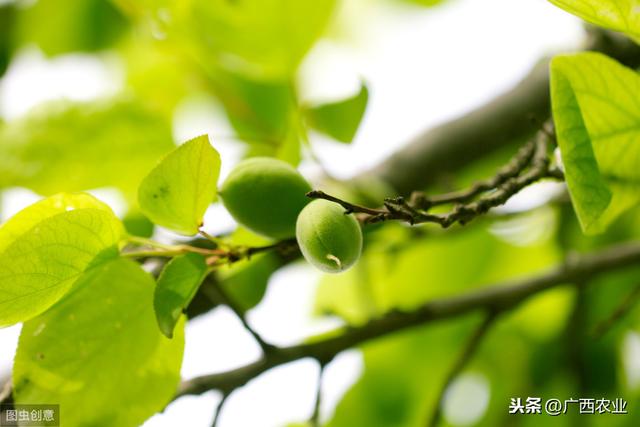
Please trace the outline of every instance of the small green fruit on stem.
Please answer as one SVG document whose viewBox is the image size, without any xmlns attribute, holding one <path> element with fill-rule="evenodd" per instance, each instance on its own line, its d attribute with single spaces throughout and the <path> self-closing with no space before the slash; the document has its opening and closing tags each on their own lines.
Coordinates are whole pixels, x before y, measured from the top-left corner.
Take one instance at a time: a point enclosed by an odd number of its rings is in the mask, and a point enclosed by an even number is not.
<svg viewBox="0 0 640 427">
<path fill-rule="evenodd" d="M 280 160 L 263 157 L 255 157 L 240 162 L 230 174 L 223 184 L 219 192 L 225 207 L 237 222 L 255 232 L 276 239 L 283 239 L 291 237 L 295 234 L 295 222 L 298 215 L 303 208 L 309 201 L 305 194 L 311 190 L 309 183 L 290 165 Z"/>
<path fill-rule="evenodd" d="M 319 199 L 313 201 L 304 208 L 298 217 L 296 224 L 296 238 L 302 253 L 306 260 L 324 272 L 335 273 L 343 272 L 352 266 L 359 258 L 361 254 L 363 239 L 360 225 L 352 215 L 346 215 L 343 207 L 331 202 Z"/>
</svg>

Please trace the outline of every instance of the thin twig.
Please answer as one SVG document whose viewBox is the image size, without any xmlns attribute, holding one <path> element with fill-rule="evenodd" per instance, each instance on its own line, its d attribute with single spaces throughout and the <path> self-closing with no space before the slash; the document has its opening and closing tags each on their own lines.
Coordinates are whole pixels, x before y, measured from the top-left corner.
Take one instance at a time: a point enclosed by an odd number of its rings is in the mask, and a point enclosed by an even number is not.
<svg viewBox="0 0 640 427">
<path fill-rule="evenodd" d="M 555 167 L 550 167 L 548 171 L 547 172 L 547 177 L 560 181 L 561 181 L 565 180 L 565 176 L 563 171 L 557 166 L 553 166 Z"/>
<path fill-rule="evenodd" d="M 517 176 L 529 165 L 535 151 L 536 144 L 534 138 L 522 146 L 516 155 L 492 177 L 486 180 L 476 182 L 471 187 L 467 189 L 426 198 L 422 192 L 417 192 L 411 197 L 415 202 L 417 208 L 424 209 L 428 209 L 434 206 L 453 203 L 465 203 L 471 201 L 477 196 L 484 192 L 495 189 L 508 180 Z"/>
<path fill-rule="evenodd" d="M 200 229 L 198 233 L 207 240 L 213 243 L 216 247 L 220 248 L 224 248 L 228 246 L 227 245 L 225 241 L 221 238 L 216 236 L 214 236 L 208 233 L 204 230 Z"/>
<path fill-rule="evenodd" d="M 567 369 L 575 378 L 576 388 L 575 392 L 581 395 L 585 395 L 588 391 L 587 387 L 588 383 L 589 370 L 587 365 L 585 356 L 587 352 L 585 348 L 586 343 L 585 338 L 585 328 L 587 317 L 586 281 L 578 284 L 575 295 L 573 308 L 565 328 L 563 342 L 566 350 L 566 357 Z"/>
<path fill-rule="evenodd" d="M 595 326 L 591 335 L 593 339 L 598 339 L 605 335 L 616 323 L 625 317 L 638 302 L 640 299 L 640 285 L 638 285 L 624 298 L 616 309 L 605 319 Z"/>
<path fill-rule="evenodd" d="M 320 412 L 321 406 L 322 384 L 324 371 L 326 363 L 319 361 L 318 384 L 317 384 L 315 401 L 314 405 L 314 409 L 309 421 L 312 427 L 320 427 Z"/>
<path fill-rule="evenodd" d="M 498 311 L 489 311 L 489 312 L 474 332 L 469 338 L 458 358 L 451 368 L 437 396 L 429 423 L 429 427 L 436 427 L 439 421 L 441 414 L 441 408 L 444 396 L 448 388 L 463 370 L 473 357 L 497 316 Z"/>
<path fill-rule="evenodd" d="M 314 190 L 307 193 L 306 196 L 313 199 L 324 199 L 341 205 L 345 210 L 347 214 L 354 213 L 361 213 L 371 215 L 371 216 L 384 215 L 388 213 L 385 209 L 378 209 L 370 208 L 363 206 L 351 203 L 343 200 L 319 190 Z"/>
<path fill-rule="evenodd" d="M 548 129 L 539 131 L 534 138 L 521 149 L 507 165 L 500 169 L 496 175 L 488 180 L 479 182 L 468 189 L 439 196 L 427 197 L 424 193 L 415 192 L 409 201 L 399 197 L 386 199 L 382 208 L 371 208 L 352 203 L 320 191 L 311 191 L 306 195 L 311 198 L 324 199 L 341 205 L 347 213 L 356 213 L 364 223 L 373 223 L 392 220 L 407 222 L 412 225 L 430 222 L 446 228 L 456 223 L 463 225 L 494 208 L 505 203 L 524 188 L 541 179 L 560 177 L 556 170 L 551 174 L 548 146 L 553 142 L 553 135 Z M 455 203 L 453 209 L 445 214 L 434 214 L 427 211 L 434 206 Z"/>
<path fill-rule="evenodd" d="M 274 251 L 282 255 L 289 255 L 290 252 L 294 251 L 298 249 L 296 238 L 286 239 L 270 245 L 258 247 L 250 247 L 246 248 L 245 253 L 248 259 L 252 256 L 261 253 L 270 251 Z"/>
<path fill-rule="evenodd" d="M 410 311 L 393 311 L 381 317 L 373 319 L 363 325 L 356 327 L 347 327 L 329 334 L 329 338 L 310 340 L 302 344 L 286 347 L 277 347 L 257 361 L 230 371 L 193 378 L 182 383 L 176 398 L 184 395 L 199 394 L 214 389 L 228 392 L 240 387 L 269 369 L 303 358 L 314 358 L 318 360 L 329 360 L 342 351 L 355 347 L 367 341 L 389 335 L 399 331 L 445 319 L 456 317 L 478 310 L 494 310 L 498 312 L 509 310 L 531 296 L 552 288 L 569 283 L 575 283 L 577 287 L 587 279 L 591 279 L 601 274 L 636 265 L 640 260 L 640 244 L 627 244 L 613 247 L 596 253 L 568 258 L 564 263 L 537 276 L 494 285 L 453 297 L 432 300 Z"/>
<path fill-rule="evenodd" d="M 274 346 L 266 342 L 259 333 L 254 330 L 249 324 L 243 311 L 236 303 L 226 292 L 216 280 L 212 286 L 204 289 L 212 300 L 216 300 L 229 307 L 241 322 L 243 326 L 252 336 L 261 348 L 264 354 L 270 353 L 274 348 Z"/>
<path fill-rule="evenodd" d="M 124 257 L 133 258 L 170 258 L 190 253 L 195 253 L 203 255 L 207 257 L 207 264 L 212 267 L 218 267 L 224 265 L 228 265 L 243 260 L 249 260 L 253 255 L 270 251 L 274 251 L 286 256 L 297 249 L 297 243 L 295 239 L 286 239 L 267 246 L 253 247 L 238 246 L 228 245 L 213 241 L 218 246 L 215 248 L 203 248 L 184 244 L 178 245 L 165 245 L 145 239 L 145 245 L 155 247 L 152 249 L 126 249 L 120 254 Z M 200 233 L 210 239 L 217 239 L 201 231 Z M 139 240 L 134 243 L 141 243 Z"/>
<path fill-rule="evenodd" d="M 215 411 L 215 413 L 212 422 L 212 427 L 217 427 L 218 423 L 220 419 L 220 415 L 224 405 L 229 395 L 230 394 L 223 393 L 221 399 L 216 406 Z"/>
</svg>

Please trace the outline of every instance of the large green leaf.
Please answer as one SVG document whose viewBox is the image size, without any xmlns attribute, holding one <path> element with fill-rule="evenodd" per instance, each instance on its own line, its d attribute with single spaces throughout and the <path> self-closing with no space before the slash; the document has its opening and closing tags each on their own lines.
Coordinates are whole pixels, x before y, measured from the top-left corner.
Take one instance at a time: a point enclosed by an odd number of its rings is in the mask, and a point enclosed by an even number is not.
<svg viewBox="0 0 640 427">
<path fill-rule="evenodd" d="M 137 426 L 167 404 L 177 389 L 184 344 L 183 323 L 178 327 L 174 340 L 168 340 L 158 331 L 151 303 L 155 285 L 152 277 L 133 261 L 118 259 L 86 273 L 76 290 L 44 314 L 25 323 L 21 334 L 13 371 L 14 397 L 18 404 L 43 402 L 59 404 L 64 426 Z"/>
<path fill-rule="evenodd" d="M 0 327 L 29 319 L 43 312 L 64 296 L 84 272 L 117 256 L 119 243 L 124 233 L 122 225 L 109 208 L 87 195 L 57 195 L 20 212 L 0 229 L 0 277 Z"/>
<path fill-rule="evenodd" d="M 220 168 L 220 157 L 217 151 L 210 144 L 207 136 L 203 135 L 195 138 L 185 143 L 166 156 L 147 176 L 140 185 L 139 192 L 139 203 L 142 210 L 151 220 L 157 224 L 186 235 L 195 235 L 202 224 L 202 219 L 207 208 L 215 199 L 217 192 L 217 184 Z"/>
<path fill-rule="evenodd" d="M 640 103 L 636 95 L 640 92 L 640 75 L 599 53 L 582 53 L 554 58 L 551 65 L 551 93 L 554 119 L 558 141 L 561 150 L 567 182 L 573 203 L 584 232 L 590 234 L 601 232 L 620 214 L 640 201 Z"/>
<path fill-rule="evenodd" d="M 154 306 L 157 322 L 162 333 L 169 338 L 173 338 L 173 331 L 182 314 L 195 295 L 200 285 L 206 276 L 208 268 L 204 256 L 194 253 L 190 253 L 172 259 L 164 268 L 158 280 L 154 296 Z"/>
<path fill-rule="evenodd" d="M 66 191 L 79 191 L 107 186 L 114 186 L 124 191 L 127 196 L 134 195 L 138 184 L 148 170 L 152 168 L 158 158 L 174 148 L 170 125 L 162 117 L 134 102 L 112 100 L 89 103 L 59 103 L 40 108 L 25 118 L 0 126 L 0 187 L 13 186 L 23 186 L 45 195 L 57 193 L 62 189 Z"/>
<path fill-rule="evenodd" d="M 310 125 L 319 131 L 324 133 L 340 142 L 348 143 L 352 141 L 357 131 L 365 112 L 368 100 L 368 90 L 366 85 L 362 84 L 359 92 L 355 95 L 349 98 L 335 102 L 312 107 L 305 110 L 305 114 Z"/>
<path fill-rule="evenodd" d="M 640 40 L 640 13 L 638 9 L 640 4 L 637 0 L 549 0 L 554 4 L 563 9 L 593 24 L 625 33 L 636 40 Z"/>
</svg>

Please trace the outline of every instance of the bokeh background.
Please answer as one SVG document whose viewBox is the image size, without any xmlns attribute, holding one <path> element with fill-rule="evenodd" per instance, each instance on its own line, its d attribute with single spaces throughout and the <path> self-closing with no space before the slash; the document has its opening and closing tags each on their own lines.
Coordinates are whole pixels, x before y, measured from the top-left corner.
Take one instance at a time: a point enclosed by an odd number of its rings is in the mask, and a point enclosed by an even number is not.
<svg viewBox="0 0 640 427">
<path fill-rule="evenodd" d="M 237 161 L 247 154 L 277 155 L 300 164 L 300 170 L 312 180 L 327 174 L 344 180 L 376 164 L 419 132 L 478 107 L 515 84 L 543 56 L 576 48 L 584 38 L 582 22 L 543 0 L 452 0 L 440 2 L 413 0 L 274 1 L 274 16 L 253 16 L 235 21 L 215 9 L 224 2 L 194 2 L 204 6 L 195 19 L 172 28 L 172 1 L 153 9 L 150 2 L 83 0 L 0 1 L 0 154 L 1 220 L 6 219 L 41 196 L 64 190 L 88 190 L 110 204 L 119 216 L 140 220 L 131 201 L 137 182 L 169 147 L 206 132 L 222 156 L 222 180 Z M 264 298 L 248 312 L 249 323 L 269 341 L 280 345 L 291 344 L 349 321 L 356 323 L 388 308 L 407 306 L 477 284 L 536 271 L 562 258 L 557 229 L 565 216 L 557 209 L 538 206 L 562 188 L 540 183 L 514 199 L 501 212 L 526 213 L 472 227 L 467 234 L 402 243 L 406 237 L 403 227 L 391 227 L 384 244 L 374 244 L 357 271 L 328 280 L 303 262 L 292 263 L 269 277 Z M 419 418 L 470 327 L 469 321 L 457 321 L 371 346 L 342 353 L 327 367 L 322 386 L 321 420 L 336 426 L 387 426 L 420 425 Z M 561 398 L 573 390 L 569 372 L 552 356 L 564 329 L 573 296 L 569 290 L 561 289 L 540 296 L 511 315 L 473 364 L 448 391 L 442 413 L 448 425 L 490 425 L 507 411 L 508 397 L 523 389 Z M 229 397 L 219 423 L 222 427 L 283 426 L 308 419 L 313 410 L 318 368 L 312 360 L 303 360 L 271 370 Z M 189 323 L 183 373 L 184 378 L 238 367 L 259 357 L 261 351 L 231 312 L 221 306 Z M 297 104 L 310 105 L 345 98 L 358 92 L 363 81 L 369 89 L 369 103 L 359 130 L 352 144 L 339 143 L 311 130 L 308 145 L 279 134 L 293 85 Z M 640 382 L 640 336 L 624 328 L 601 356 L 620 368 L 616 373 L 604 373 L 613 383 L 635 388 Z M 220 394 L 181 398 L 144 426 L 209 426 Z M 9 373 L 20 327 L 0 329 L 0 375 Z M 208 233 L 228 233 L 236 225 L 220 206 L 214 204 L 205 216 Z M 469 176 L 486 176 L 505 156 L 498 155 Z M 238 99 L 251 105 L 261 124 L 236 108 Z M 109 151 L 130 153 L 122 163 L 103 154 Z M 154 230 L 159 239 L 176 238 L 164 230 Z M 265 145 L 271 136 L 285 142 Z M 92 151 L 92 144 L 111 148 Z"/>
</svg>

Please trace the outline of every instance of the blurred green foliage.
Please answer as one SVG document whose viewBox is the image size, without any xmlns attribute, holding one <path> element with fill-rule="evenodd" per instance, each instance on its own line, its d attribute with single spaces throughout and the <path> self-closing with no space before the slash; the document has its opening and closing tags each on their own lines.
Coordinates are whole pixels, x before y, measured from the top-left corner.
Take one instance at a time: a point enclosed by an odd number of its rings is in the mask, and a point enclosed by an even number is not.
<svg viewBox="0 0 640 427">
<path fill-rule="evenodd" d="M 103 0 L 65 0 L 64 5 L 54 0 L 40 0 L 35 2 L 22 2 L 17 6 L 19 10 L 16 16 L 14 30 L 12 35 L 14 46 L 20 46 L 34 44 L 46 54 L 50 56 L 73 52 L 90 52 L 108 48 L 118 41 L 127 29 L 128 21 L 111 2 Z"/>
<path fill-rule="evenodd" d="M 130 200 L 134 196 L 141 179 L 157 162 L 159 158 L 174 147 L 169 125 L 162 117 L 135 101 L 123 99 L 99 101 L 90 103 L 56 103 L 37 109 L 25 117 L 8 123 L 0 129 L 0 186 L 23 186 L 45 195 L 56 193 L 63 189 L 67 191 L 77 191 L 108 186 L 118 187 Z"/>
<path fill-rule="evenodd" d="M 23 49 L 35 46 L 49 57 L 80 52 L 102 58 L 112 55 L 122 64 L 125 79 L 119 95 L 87 102 L 57 102 L 39 106 L 22 117 L 0 123 L 0 188 L 25 187 L 43 195 L 113 186 L 123 193 L 130 209 L 124 220 L 128 233 L 149 237 L 154 225 L 141 215 L 134 196 L 142 179 L 175 144 L 174 111 L 186 98 L 203 95 L 217 100 L 246 155 L 276 156 L 297 165 L 309 143 L 308 132 L 313 129 L 342 142 L 352 142 L 368 105 L 369 90 L 364 84 L 357 95 L 328 104 L 310 105 L 299 94 L 298 69 L 305 56 L 332 26 L 341 4 L 336 0 L 140 0 L 59 0 L 43 0 L 0 5 L 0 77 Z M 575 251 L 583 252 L 638 237 L 640 226 L 636 210 L 623 213 L 603 235 L 584 237 L 570 203 L 554 199 L 550 207 L 479 221 L 465 228 L 443 231 L 427 226 L 415 229 L 395 224 L 367 228 L 364 258 L 346 274 L 321 278 L 316 301 L 317 315 L 332 314 L 355 326 L 392 309 L 409 309 L 434 298 L 455 295 L 500 281 L 535 274 Z M 600 278 L 581 294 L 566 286 L 538 295 L 500 319 L 465 372 L 479 375 L 488 382 L 488 407 L 474 425 L 488 426 L 513 425 L 506 415 L 509 398 L 519 396 L 628 398 L 630 416 L 589 418 L 592 426 L 639 426 L 637 386 L 629 383 L 622 347 L 630 332 L 639 330 L 640 313 L 635 309 L 600 339 L 591 339 L 589 334 L 640 281 L 640 269 L 625 272 Z M 449 367 L 480 318 L 474 316 L 401 333 L 363 346 L 364 373 L 339 404 L 328 426 L 424 426 Z M 283 265 L 283 259 L 270 252 L 236 264 L 217 273 L 217 281 L 242 310 L 250 310 L 262 300 L 273 272 Z M 490 175 L 509 153 L 499 153 L 451 180 L 457 185 Z M 581 425 L 582 420 L 569 417 L 520 417 L 521 426 Z M 240 229 L 230 237 L 236 244 L 263 245 L 269 242 Z M 148 283 L 148 277 L 127 263 L 109 266 L 118 275 L 131 274 Z M 442 3 L 436 0 L 393 0 L 428 6 Z M 160 403 L 152 401 L 142 409 L 159 410 Z M 34 396 L 50 396 L 36 389 Z M 122 296 L 135 291 L 122 288 Z M 94 278 L 103 288 L 104 278 Z"/>
</svg>

